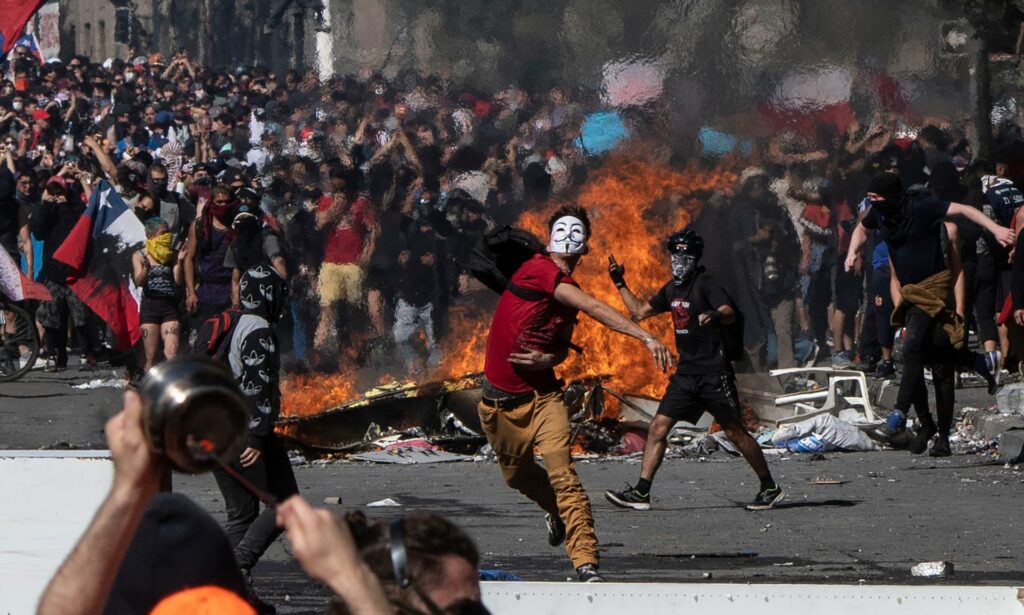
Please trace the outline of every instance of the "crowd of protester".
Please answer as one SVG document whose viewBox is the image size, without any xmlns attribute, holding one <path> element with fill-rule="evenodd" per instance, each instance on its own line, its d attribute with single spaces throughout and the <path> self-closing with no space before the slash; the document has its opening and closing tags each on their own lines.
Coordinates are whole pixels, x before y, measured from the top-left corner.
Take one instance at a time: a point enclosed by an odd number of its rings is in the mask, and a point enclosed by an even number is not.
<svg viewBox="0 0 1024 615">
<path fill-rule="evenodd" d="M 277 72 L 258 66 L 227 71 L 198 66 L 181 52 L 165 63 L 159 54 L 97 64 L 84 57 L 43 64 L 19 46 L 8 61 L 9 78 L 0 84 L 0 243 L 35 279 L 45 282 L 54 300 L 31 306 L 43 334 L 47 370 L 65 370 L 69 345 L 82 356 L 81 369 L 91 369 L 107 347 L 105 325 L 65 286 L 66 267 L 52 257 L 84 209 L 85 195 L 99 178 L 106 177 L 147 226 L 146 248 L 133 256 L 133 283 L 143 290 L 141 368 L 192 346 L 200 323 L 239 302 L 239 280 L 249 265 L 268 263 L 287 281 L 289 303 L 279 327 L 289 369 L 335 369 L 393 356 L 397 372 L 418 375 L 441 360 L 437 340 L 447 331 L 451 302 L 476 288 L 463 263 L 481 236 L 496 224 L 514 223 L 523 211 L 557 198 L 569 199 L 599 161 L 579 147 L 584 116 L 601 106 L 596 94 L 570 94 L 561 88 L 532 94 L 513 86 L 491 94 L 407 69 L 390 81 L 377 73 L 320 82 L 314 70 Z M 1008 225 L 1022 199 L 1013 182 L 1022 158 L 1017 130 L 1003 130 L 990 161 L 975 158 L 963 133 L 945 120 L 918 120 L 921 128 L 908 129 L 907 118 L 876 114 L 843 130 L 824 125 L 813 136 L 787 131 L 756 141 L 747 156 L 703 161 L 738 172 L 733 191 L 711 195 L 695 226 L 711 238 L 709 265 L 734 295 L 745 318 L 745 342 L 754 369 L 812 363 L 865 367 L 884 377 L 893 374 L 888 263 L 880 241 L 859 271 L 845 272 L 842 267 L 854 222 L 863 211 L 866 182 L 879 170 L 896 170 L 906 186 L 978 207 Z M 975 225 L 962 222 L 960 242 L 965 274 L 964 313 L 986 350 L 1009 350 L 1009 335 L 996 319 L 1010 290 L 1010 255 Z"/>
<path fill-rule="evenodd" d="M 0 244 L 29 277 L 45 283 L 53 300 L 28 303 L 43 337 L 46 370 L 67 370 L 69 350 L 81 355 L 80 370 L 94 369 L 112 345 L 106 324 L 67 286 L 68 267 L 53 257 L 81 216 L 98 181 L 106 179 L 145 225 L 145 244 L 130 256 L 132 285 L 141 290 L 139 370 L 201 344 L 202 324 L 233 306 L 239 308 L 238 328 L 224 355 L 255 409 L 246 456 L 266 459 L 279 400 L 276 371 L 283 356 L 291 369 L 332 371 L 392 356 L 396 369 L 414 377 L 442 361 L 438 341 L 450 325 L 452 302 L 481 289 L 464 268 L 470 252 L 488 230 L 554 200 L 569 200 L 601 160 L 579 146 L 585 115 L 601 107 L 598 94 L 564 89 L 529 93 L 515 86 L 489 93 L 407 69 L 391 80 L 375 73 L 321 81 L 314 70 L 274 71 L 258 66 L 227 71 L 198 66 L 184 53 L 96 63 L 82 56 L 43 64 L 19 46 L 8 60 L 0 87 Z M 873 237 L 857 267 L 845 269 L 852 231 L 870 204 L 865 198 L 870 179 L 881 171 L 894 171 L 911 193 L 922 192 L 977 208 L 1001 225 L 1017 228 L 1024 197 L 1014 183 L 1024 177 L 1024 142 L 1015 126 L 999 130 L 990 160 L 975 156 L 963 132 L 949 122 L 876 115 L 842 129 L 825 126 L 812 135 L 787 130 L 757 141 L 742 155 L 691 161 L 737 172 L 733 189 L 708 195 L 694 228 L 708 238 L 703 262 L 731 294 L 742 317 L 750 370 L 818 363 L 865 369 L 883 378 L 894 374 L 893 283 L 884 241 Z M 407 519 L 404 536 L 434 559 L 409 559 L 411 574 L 424 582 L 409 586 L 391 566 L 395 529 L 352 520 L 356 537 L 301 501 L 292 477 L 276 496 L 292 498 L 269 515 L 288 530 L 297 556 L 310 574 L 338 592 L 352 612 L 369 612 L 390 600 L 424 606 L 448 599 L 431 587 L 444 587 L 477 611 L 476 550 L 464 534 L 438 518 Z M 107 427 L 115 460 L 115 486 L 107 502 L 51 586 L 40 612 L 76 613 L 65 600 L 109 606 L 107 590 L 131 583 L 110 571 L 131 560 L 133 533 L 140 523 L 159 523 L 159 509 L 181 504 L 153 498 L 155 461 L 138 447 L 137 404 L 129 394 L 125 413 Z M 963 218 L 949 238 L 959 255 L 964 275 L 956 305 L 986 351 L 998 350 L 1012 368 L 1014 325 L 1024 325 L 1024 267 L 983 228 Z M 259 508 L 252 502 L 229 537 L 235 556 Z M 89 589 L 78 584 L 87 568 L 111 573 Z M 247 579 L 229 577 L 220 586 L 245 595 Z M 259 542 L 271 543 L 279 530 L 264 519 Z"/>
</svg>

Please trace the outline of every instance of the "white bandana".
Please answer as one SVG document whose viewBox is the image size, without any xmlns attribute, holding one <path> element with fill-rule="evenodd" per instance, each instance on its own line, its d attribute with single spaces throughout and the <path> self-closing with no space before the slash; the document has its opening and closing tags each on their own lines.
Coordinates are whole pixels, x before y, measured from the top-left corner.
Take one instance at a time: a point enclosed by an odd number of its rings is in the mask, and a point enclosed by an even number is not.
<svg viewBox="0 0 1024 615">
<path fill-rule="evenodd" d="M 573 216 L 563 216 L 555 221 L 551 228 L 548 252 L 562 254 L 585 254 L 587 250 L 586 242 L 588 238 L 585 225 L 580 219 Z"/>
</svg>

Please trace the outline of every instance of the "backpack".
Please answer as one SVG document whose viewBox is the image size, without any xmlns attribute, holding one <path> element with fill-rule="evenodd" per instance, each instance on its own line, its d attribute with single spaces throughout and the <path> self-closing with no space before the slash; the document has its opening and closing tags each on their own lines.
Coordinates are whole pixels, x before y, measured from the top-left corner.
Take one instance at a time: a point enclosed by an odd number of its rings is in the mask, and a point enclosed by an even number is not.
<svg viewBox="0 0 1024 615">
<path fill-rule="evenodd" d="M 240 309 L 230 308 L 208 318 L 200 327 L 196 341 L 196 351 L 219 360 L 226 360 L 230 345 L 229 341 L 232 333 L 242 313 Z"/>
<path fill-rule="evenodd" d="M 541 241 L 528 231 L 511 227 L 506 225 L 486 234 L 472 251 L 468 259 L 467 268 L 476 279 L 495 292 L 500 294 L 507 290 L 526 301 L 539 301 L 545 296 L 538 292 L 521 288 L 510 282 L 511 278 L 518 269 L 535 255 L 545 253 L 545 247 Z"/>
</svg>

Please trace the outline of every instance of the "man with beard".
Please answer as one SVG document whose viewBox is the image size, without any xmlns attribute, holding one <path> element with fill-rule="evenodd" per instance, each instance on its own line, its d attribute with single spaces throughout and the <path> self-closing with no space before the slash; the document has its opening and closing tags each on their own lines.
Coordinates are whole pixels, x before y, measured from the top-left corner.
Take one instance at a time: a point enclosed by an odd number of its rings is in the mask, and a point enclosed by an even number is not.
<svg viewBox="0 0 1024 615">
<path fill-rule="evenodd" d="M 999 384 L 1000 357 L 998 351 L 975 353 L 968 350 L 962 316 L 955 311 L 953 288 L 960 264 L 951 241 L 948 260 L 944 249 L 943 222 L 947 217 L 962 216 L 988 230 L 1002 246 L 1008 246 L 1014 243 L 1014 232 L 997 224 L 975 208 L 938 199 L 925 192 L 905 192 L 899 176 L 888 171 L 873 176 L 867 192 L 871 207 L 854 230 L 845 264 L 847 272 L 859 266 L 860 252 L 867 239 L 869 231 L 878 230 L 887 246 L 893 275 L 899 283 L 901 299 L 893 313 L 892 324 L 905 327 L 903 372 L 894 409 L 906 413 L 921 391 L 925 390 L 924 365 L 931 364 L 936 397 L 937 427 L 929 415 L 919 416 L 922 426 L 912 450 L 923 450 L 930 438 L 938 434 L 930 454 L 934 456 L 950 456 L 949 433 L 953 418 L 955 369 L 976 371 L 987 381 L 989 394 L 994 394 Z"/>
<path fill-rule="evenodd" d="M 672 277 L 650 301 L 643 302 L 629 289 L 624 280 L 625 266 L 610 258 L 609 273 L 634 321 L 638 322 L 665 312 L 672 314 L 679 363 L 649 429 L 638 483 L 619 492 L 607 490 L 605 497 L 616 506 L 638 510 L 649 510 L 651 485 L 665 454 L 668 434 L 680 419 L 695 424 L 706 410 L 711 413 L 726 435 L 758 476 L 760 489 L 753 501 L 745 507 L 749 510 L 768 510 L 783 499 L 785 493 L 774 480 L 759 446 L 743 426 L 732 363 L 727 354 L 722 328 L 735 322 L 736 314 L 732 301 L 722 286 L 699 265 L 704 249 L 703 237 L 687 227 L 671 235 L 665 243 L 670 255 Z"/>
<path fill-rule="evenodd" d="M 589 499 L 575 470 L 570 455 L 571 430 L 567 410 L 562 399 L 562 383 L 552 369 L 567 358 L 576 316 L 581 311 L 613 331 L 641 340 L 653 357 L 658 368 L 665 369 L 671 360 L 668 350 L 656 338 L 606 304 L 584 293 L 570 276 L 587 250 L 591 227 L 585 209 L 567 205 L 556 211 L 549 221 L 550 237 L 547 254 L 536 254 L 513 274 L 502 296 L 490 326 L 486 348 L 484 393 L 478 408 L 483 431 L 495 453 L 505 482 L 539 505 L 547 513 L 548 541 L 553 547 L 563 542 L 581 582 L 599 581 L 597 542 Z M 544 468 L 535 463 L 535 453 L 543 458 Z"/>
</svg>

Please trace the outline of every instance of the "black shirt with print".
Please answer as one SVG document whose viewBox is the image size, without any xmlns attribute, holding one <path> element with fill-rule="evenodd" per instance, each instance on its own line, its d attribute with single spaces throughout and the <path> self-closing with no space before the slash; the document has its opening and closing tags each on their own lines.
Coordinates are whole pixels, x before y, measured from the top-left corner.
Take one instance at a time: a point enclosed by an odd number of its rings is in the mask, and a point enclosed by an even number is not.
<svg viewBox="0 0 1024 615">
<path fill-rule="evenodd" d="M 683 286 L 676 286 L 674 282 L 666 283 L 648 302 L 656 313 L 671 312 L 679 361 L 677 368 L 678 374 L 705 374 L 731 370 L 731 365 L 725 355 L 720 327 L 709 324 L 701 327 L 698 320 L 700 314 L 717 309 L 723 305 L 732 305 L 728 295 L 715 279 L 702 271 Z"/>
</svg>

